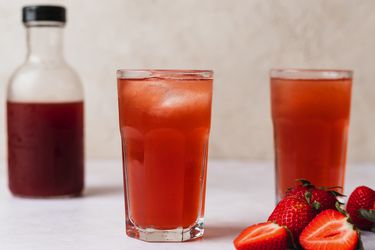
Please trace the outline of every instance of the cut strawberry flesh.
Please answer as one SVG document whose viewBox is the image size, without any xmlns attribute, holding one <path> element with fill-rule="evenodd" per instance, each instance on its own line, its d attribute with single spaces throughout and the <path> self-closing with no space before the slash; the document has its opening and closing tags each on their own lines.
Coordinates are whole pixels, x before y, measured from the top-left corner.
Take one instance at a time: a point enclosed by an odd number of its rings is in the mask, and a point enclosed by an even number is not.
<svg viewBox="0 0 375 250">
<path fill-rule="evenodd" d="M 261 223 L 253 225 L 247 228 L 234 240 L 234 244 L 236 248 L 241 250 L 248 249 L 263 249 L 264 247 L 268 247 L 274 249 L 286 249 L 288 240 L 288 235 L 286 229 L 274 223 L 270 222 L 264 222 L 266 223 Z"/>
<path fill-rule="evenodd" d="M 347 218 L 343 215 L 337 211 L 333 210 L 326 210 L 319 214 L 305 229 L 302 233 L 300 237 L 300 242 L 302 246 L 306 249 L 322 249 L 331 250 L 338 249 L 347 250 L 355 249 L 358 241 L 358 234 L 354 229 L 352 224 L 348 223 Z"/>
</svg>

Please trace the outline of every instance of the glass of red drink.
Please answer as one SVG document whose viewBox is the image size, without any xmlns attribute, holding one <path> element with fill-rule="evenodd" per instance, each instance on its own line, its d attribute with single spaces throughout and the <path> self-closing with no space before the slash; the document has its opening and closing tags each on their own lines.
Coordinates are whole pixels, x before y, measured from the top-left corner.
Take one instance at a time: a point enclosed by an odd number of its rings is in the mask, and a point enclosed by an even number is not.
<svg viewBox="0 0 375 250">
<path fill-rule="evenodd" d="M 294 186 L 296 179 L 306 179 L 318 186 L 338 186 L 343 187 L 344 183 L 349 123 L 352 83 L 352 71 L 346 70 L 309 70 L 275 69 L 270 71 L 271 83 L 271 93 L 272 117 L 274 130 L 276 177 L 276 196 L 277 200 L 283 197 L 288 188 Z"/>
<path fill-rule="evenodd" d="M 203 236 L 203 225 L 207 161 L 208 143 L 210 129 L 213 71 L 187 70 L 117 70 L 118 84 L 119 116 L 123 153 L 123 163 L 125 198 L 126 230 L 128 236 L 147 241 L 184 241 Z"/>
</svg>

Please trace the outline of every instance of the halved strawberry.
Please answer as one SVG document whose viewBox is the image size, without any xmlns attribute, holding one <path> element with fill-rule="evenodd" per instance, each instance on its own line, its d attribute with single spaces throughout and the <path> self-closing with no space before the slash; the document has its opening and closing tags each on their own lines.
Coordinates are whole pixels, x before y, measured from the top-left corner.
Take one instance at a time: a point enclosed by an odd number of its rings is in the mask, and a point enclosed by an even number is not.
<svg viewBox="0 0 375 250">
<path fill-rule="evenodd" d="M 336 210 L 329 209 L 322 212 L 313 219 L 309 224 L 303 231 L 300 236 L 300 243 L 304 249 L 308 250 L 327 249 L 353 250 L 357 248 L 360 241 L 359 238 L 359 233 L 355 230 L 353 225 L 348 222 L 348 217 L 347 217 Z"/>
<path fill-rule="evenodd" d="M 266 222 L 262 223 L 256 224 L 247 228 L 236 237 L 234 244 L 237 250 L 259 250 L 268 249 L 279 250 L 283 250 L 287 249 L 288 243 L 288 234 L 286 229 L 274 223 L 270 222 Z"/>
</svg>

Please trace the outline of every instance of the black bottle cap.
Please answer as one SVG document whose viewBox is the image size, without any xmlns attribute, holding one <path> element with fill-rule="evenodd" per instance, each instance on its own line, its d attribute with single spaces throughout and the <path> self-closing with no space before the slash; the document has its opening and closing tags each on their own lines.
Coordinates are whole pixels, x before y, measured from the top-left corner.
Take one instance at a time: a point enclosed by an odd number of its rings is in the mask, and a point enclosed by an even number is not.
<svg viewBox="0 0 375 250">
<path fill-rule="evenodd" d="M 34 21 L 52 21 L 65 23 L 66 21 L 66 11 L 65 7 L 61 6 L 49 5 L 33 5 L 29 6 L 24 6 L 22 9 L 22 19 L 23 23 L 26 23 Z"/>
</svg>

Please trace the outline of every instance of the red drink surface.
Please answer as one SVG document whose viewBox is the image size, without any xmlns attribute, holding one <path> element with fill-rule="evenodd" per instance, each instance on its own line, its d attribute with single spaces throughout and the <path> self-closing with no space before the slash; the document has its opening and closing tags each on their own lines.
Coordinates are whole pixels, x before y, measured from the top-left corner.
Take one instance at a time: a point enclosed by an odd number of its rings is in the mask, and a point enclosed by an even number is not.
<svg viewBox="0 0 375 250">
<path fill-rule="evenodd" d="M 59 103 L 29 103 L 7 102 L 8 141 L 8 162 L 9 184 L 10 189 L 13 194 L 22 196 L 39 197 L 70 195 L 76 195 L 81 193 L 84 184 L 83 119 L 83 102 Z"/>
<path fill-rule="evenodd" d="M 127 218 L 140 228 L 173 229 L 179 227 L 186 228 L 195 224 L 198 218 L 203 215 L 204 198 L 208 142 L 210 127 L 212 84 L 212 80 L 180 79 L 166 79 L 152 78 L 148 79 L 118 79 L 120 120 L 123 148 L 126 206 Z"/>
<path fill-rule="evenodd" d="M 303 178 L 309 180 L 318 186 L 344 186 L 344 181 L 349 123 L 352 79 L 312 79 L 306 80 L 271 78 L 272 115 L 274 128 L 276 163 L 276 169 L 278 192 L 278 197 L 283 197 L 287 188 L 295 185 L 295 179 Z"/>
</svg>

